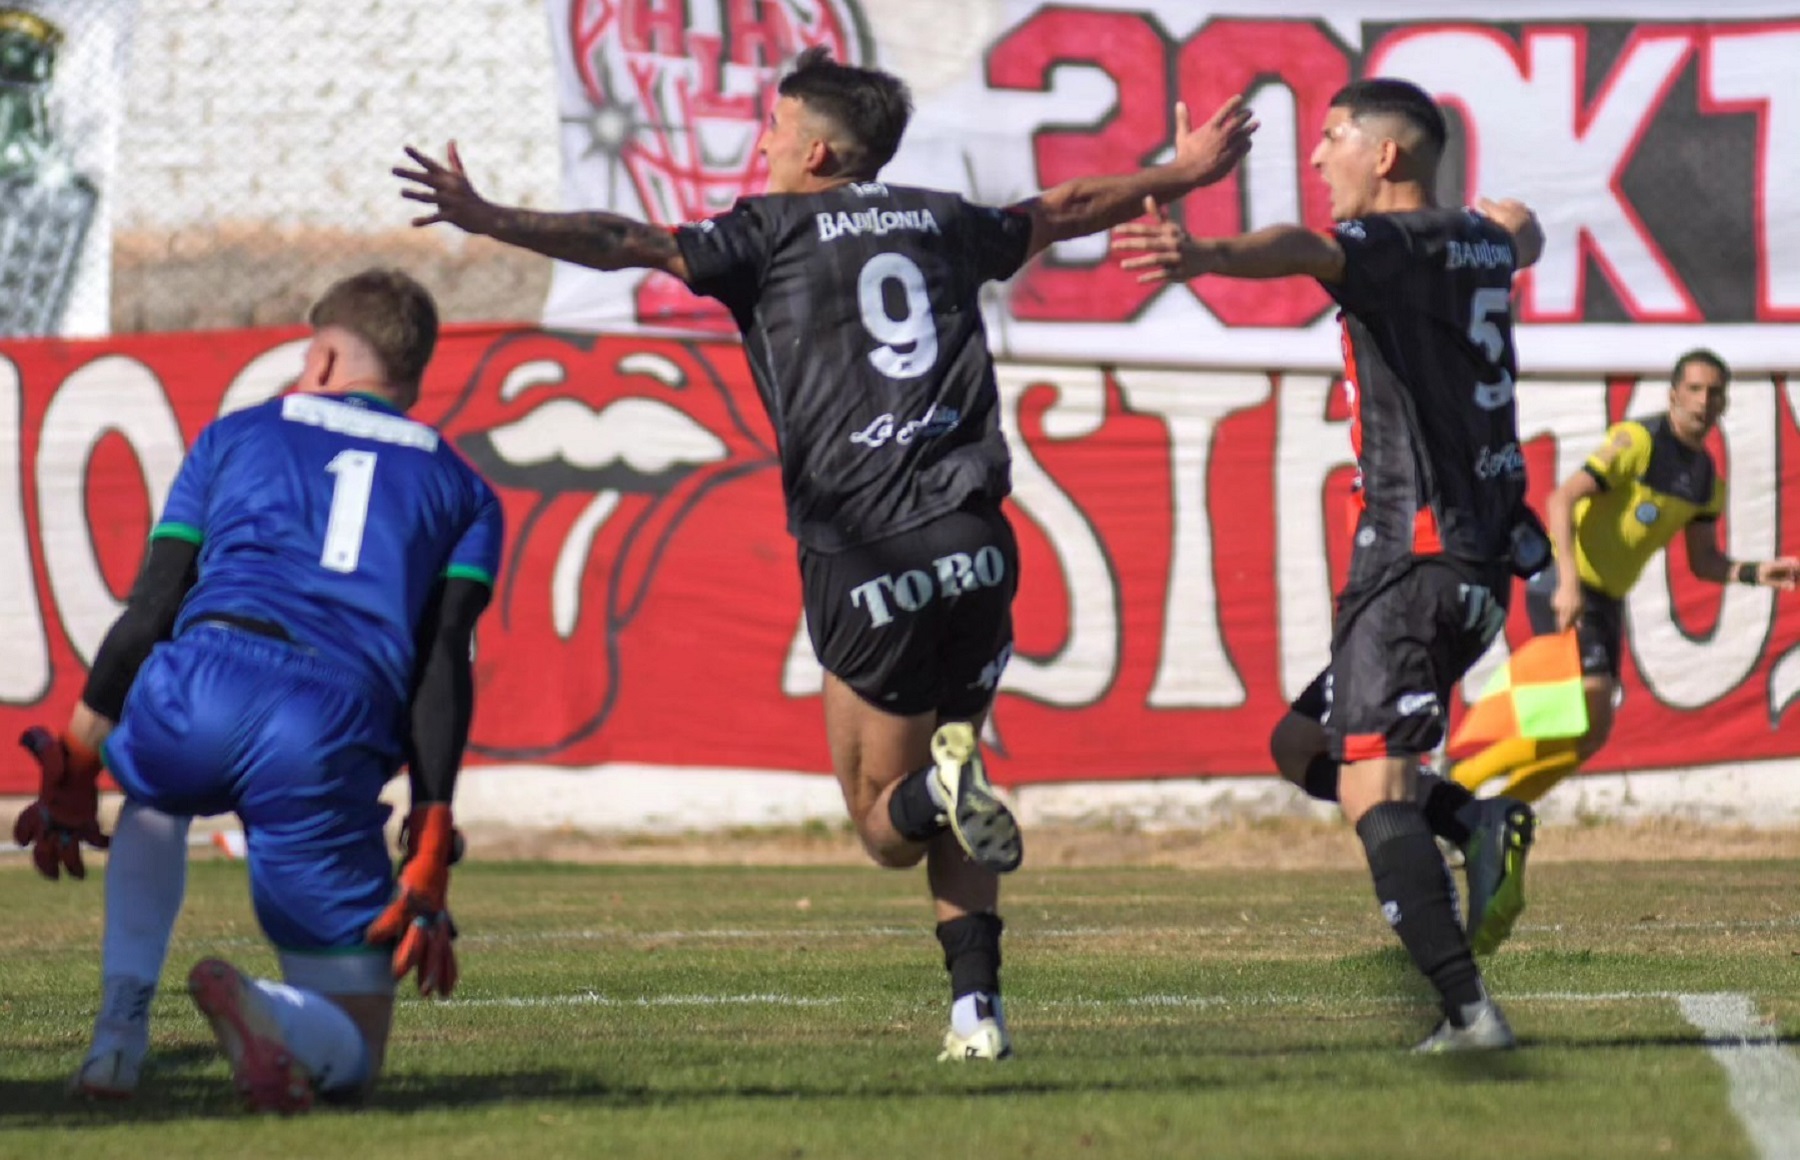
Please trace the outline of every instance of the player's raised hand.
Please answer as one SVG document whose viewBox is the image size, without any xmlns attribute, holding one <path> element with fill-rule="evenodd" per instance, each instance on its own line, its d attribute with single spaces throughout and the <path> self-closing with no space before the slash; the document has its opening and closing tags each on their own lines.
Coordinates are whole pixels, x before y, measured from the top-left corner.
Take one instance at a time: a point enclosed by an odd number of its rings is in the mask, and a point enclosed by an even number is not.
<svg viewBox="0 0 1800 1160">
<path fill-rule="evenodd" d="M 1189 110 L 1184 101 L 1175 104 L 1175 163 L 1189 167 L 1194 174 L 1196 186 L 1210 185 L 1227 176 L 1250 150 L 1253 136 L 1259 125 L 1241 96 L 1235 95 L 1226 100 L 1209 119 L 1197 127 L 1191 127 Z"/>
<path fill-rule="evenodd" d="M 1124 256 L 1120 268 L 1138 272 L 1139 283 L 1164 283 L 1182 281 L 1204 272 L 1202 261 L 1191 238 L 1180 224 L 1170 220 L 1166 208 L 1147 197 L 1144 202 L 1147 219 L 1122 224 L 1112 231 L 1111 250 Z"/>
<path fill-rule="evenodd" d="M 97 817 L 97 780 L 100 769 L 100 757 L 78 741 L 56 735 L 41 726 L 33 726 L 21 737 L 20 744 L 32 754 L 40 769 L 39 796 L 18 815 L 12 835 L 19 846 L 33 846 L 33 861 L 40 875 L 56 881 L 64 869 L 76 880 L 86 877 L 80 848 L 82 843 L 104 850 L 111 840 L 100 830 Z"/>
<path fill-rule="evenodd" d="M 456 145 L 454 140 L 447 145 L 447 165 L 410 146 L 403 148 L 418 168 L 394 167 L 392 175 L 415 184 L 402 190 L 401 197 L 429 204 L 434 210 L 431 214 L 413 218 L 411 224 L 417 228 L 443 222 L 475 234 L 489 233 L 495 207 L 477 193 L 466 173 Z"/>
<path fill-rule="evenodd" d="M 397 886 L 397 896 L 365 932 L 368 944 L 393 946 L 393 977 L 398 980 L 416 971 L 418 991 L 425 996 L 449 997 L 459 976 L 453 944 L 458 932 L 446 906 L 450 866 L 458 859 L 460 842 L 447 803 L 414 807 L 401 830 L 402 861 Z"/>
</svg>

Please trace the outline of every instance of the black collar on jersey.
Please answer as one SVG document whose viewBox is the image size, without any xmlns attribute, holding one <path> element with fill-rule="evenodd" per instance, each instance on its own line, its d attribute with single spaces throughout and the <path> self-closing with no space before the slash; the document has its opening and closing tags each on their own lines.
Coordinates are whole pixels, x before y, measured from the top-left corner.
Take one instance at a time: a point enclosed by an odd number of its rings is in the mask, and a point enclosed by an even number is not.
<svg viewBox="0 0 1800 1160">
<path fill-rule="evenodd" d="M 1716 468 L 1707 449 L 1689 447 L 1677 437 L 1667 417 L 1667 413 L 1638 421 L 1651 435 L 1651 450 L 1641 478 L 1644 485 L 1658 492 L 1703 508 L 1712 501 Z"/>
</svg>

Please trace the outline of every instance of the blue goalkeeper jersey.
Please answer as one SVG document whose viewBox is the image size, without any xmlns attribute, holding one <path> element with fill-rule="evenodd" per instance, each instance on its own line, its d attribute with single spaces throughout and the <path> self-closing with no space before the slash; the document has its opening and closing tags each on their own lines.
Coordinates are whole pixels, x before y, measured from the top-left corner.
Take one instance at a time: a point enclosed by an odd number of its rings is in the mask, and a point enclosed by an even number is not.
<svg viewBox="0 0 1800 1160">
<path fill-rule="evenodd" d="M 293 394 L 220 418 L 207 426 L 185 458 L 151 537 L 178 537 L 198 544 L 197 577 L 177 617 L 176 636 L 197 622 L 223 614 L 278 624 L 295 642 L 359 673 L 403 702 L 411 696 L 419 622 L 439 578 L 461 577 L 493 585 L 504 537 L 502 510 L 491 488 L 436 431 L 370 396 Z"/>
</svg>

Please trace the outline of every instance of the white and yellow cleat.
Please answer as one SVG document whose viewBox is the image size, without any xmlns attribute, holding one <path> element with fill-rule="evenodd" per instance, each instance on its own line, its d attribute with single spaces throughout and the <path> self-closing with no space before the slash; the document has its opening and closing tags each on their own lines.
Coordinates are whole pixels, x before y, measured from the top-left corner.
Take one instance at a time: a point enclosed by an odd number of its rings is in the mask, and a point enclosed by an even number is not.
<svg viewBox="0 0 1800 1160">
<path fill-rule="evenodd" d="M 934 734 L 930 745 L 935 767 L 933 775 L 946 806 L 946 820 L 959 845 L 972 860 L 994 873 L 1008 873 L 1022 864 L 1022 837 L 1010 809 L 1001 801 L 986 774 L 974 728 L 964 721 L 941 724 Z"/>
<path fill-rule="evenodd" d="M 939 1062 L 985 1061 L 998 1061 L 1012 1058 L 1013 1053 L 1010 1038 L 1003 1024 L 996 1019 L 988 1018 L 980 1021 L 970 1034 L 961 1036 L 953 1027 L 945 1033 L 943 1049 L 938 1058 Z"/>
</svg>

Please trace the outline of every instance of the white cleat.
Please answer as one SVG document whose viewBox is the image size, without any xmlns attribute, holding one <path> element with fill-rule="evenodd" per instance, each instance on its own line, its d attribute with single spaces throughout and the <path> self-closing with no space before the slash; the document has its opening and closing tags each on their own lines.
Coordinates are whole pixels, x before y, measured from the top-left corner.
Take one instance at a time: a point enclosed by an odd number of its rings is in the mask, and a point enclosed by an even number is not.
<svg viewBox="0 0 1800 1160">
<path fill-rule="evenodd" d="M 938 727 L 930 743 L 935 766 L 933 774 L 944 801 L 948 802 L 947 823 L 963 851 L 978 864 L 995 873 L 1009 873 L 1022 863 L 1022 840 L 1017 823 L 1007 806 L 1000 800 L 986 774 L 974 728 L 966 722 L 951 722 Z"/>
<path fill-rule="evenodd" d="M 141 1056 L 133 1056 L 122 1049 L 92 1050 L 70 1081 L 69 1089 L 71 1094 L 78 1097 L 101 1100 L 124 1100 L 133 1097 L 139 1084 L 143 1060 Z"/>
<path fill-rule="evenodd" d="M 1446 1019 L 1423 1041 L 1414 1048 L 1415 1053 L 1433 1054 L 1511 1050 L 1517 1046 L 1516 1038 L 1499 1007 L 1489 998 L 1477 1004 L 1465 1005 L 1461 1011 L 1465 1025 L 1458 1027 Z"/>
<path fill-rule="evenodd" d="M 1010 1038 L 1004 1026 L 997 1019 L 987 1018 L 981 1020 L 969 1035 L 959 1035 L 953 1028 L 946 1032 L 943 1049 L 938 1058 L 939 1062 L 955 1062 L 985 1060 L 998 1061 L 1012 1058 L 1013 1053 Z"/>
<path fill-rule="evenodd" d="M 132 1097 L 139 1085 L 141 1071 L 149 1049 L 149 1014 L 157 989 L 156 982 L 119 975 L 103 978 L 101 1003 L 87 1055 L 69 1083 L 69 1093 L 82 1098 L 120 1100 Z"/>
</svg>

